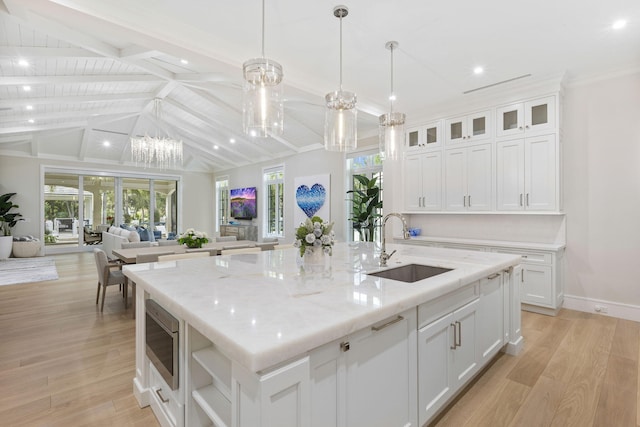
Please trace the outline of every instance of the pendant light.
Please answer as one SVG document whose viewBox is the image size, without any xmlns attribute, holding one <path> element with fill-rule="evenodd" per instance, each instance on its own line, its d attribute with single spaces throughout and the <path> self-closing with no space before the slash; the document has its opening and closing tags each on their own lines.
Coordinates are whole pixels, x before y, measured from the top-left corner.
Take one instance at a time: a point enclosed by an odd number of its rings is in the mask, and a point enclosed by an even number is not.
<svg viewBox="0 0 640 427">
<path fill-rule="evenodd" d="M 394 91 L 393 80 L 393 52 L 398 46 L 398 41 L 390 41 L 385 44 L 385 48 L 390 50 L 391 62 L 391 70 L 390 77 L 391 83 L 390 88 L 391 90 L 389 98 L 390 102 L 390 112 L 379 116 L 379 140 L 381 156 L 384 160 L 397 160 L 400 147 L 404 137 L 404 133 L 405 113 L 393 112 L 393 103 L 396 98 Z"/>
<path fill-rule="evenodd" d="M 357 142 L 357 124 L 356 95 L 355 93 L 342 90 L 342 19 L 348 15 L 348 10 L 346 6 L 336 6 L 333 10 L 333 15 L 340 19 L 340 83 L 339 90 L 326 94 L 325 99 L 327 108 L 325 118 L 325 126 L 324 133 L 325 149 L 329 151 L 350 151 L 356 148 Z"/>
<path fill-rule="evenodd" d="M 271 135 L 281 136 L 283 132 L 284 107 L 283 102 L 283 87 L 282 83 L 283 73 L 281 65 L 275 61 L 265 58 L 264 53 L 265 18 L 265 2 L 262 0 L 262 44 L 261 57 L 248 60 L 243 65 L 244 82 L 243 91 L 243 130 L 245 134 L 255 137 L 267 137 Z"/>
</svg>

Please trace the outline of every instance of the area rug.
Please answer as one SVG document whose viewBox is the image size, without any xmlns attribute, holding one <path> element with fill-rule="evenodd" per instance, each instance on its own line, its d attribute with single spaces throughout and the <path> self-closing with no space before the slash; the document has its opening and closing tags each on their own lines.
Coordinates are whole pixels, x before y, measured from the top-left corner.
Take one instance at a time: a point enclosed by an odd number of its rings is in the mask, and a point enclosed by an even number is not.
<svg viewBox="0 0 640 427">
<path fill-rule="evenodd" d="M 0 260 L 0 285 L 7 285 L 45 281 L 58 279 L 58 274 L 56 269 L 54 260 L 51 258 L 34 257 L 36 258 L 11 258 L 4 260 Z"/>
</svg>

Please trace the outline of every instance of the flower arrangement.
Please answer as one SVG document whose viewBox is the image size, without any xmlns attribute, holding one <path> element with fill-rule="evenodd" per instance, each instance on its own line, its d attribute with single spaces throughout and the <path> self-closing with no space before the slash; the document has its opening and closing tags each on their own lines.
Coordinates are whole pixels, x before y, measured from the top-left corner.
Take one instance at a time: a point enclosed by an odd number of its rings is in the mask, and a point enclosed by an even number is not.
<svg viewBox="0 0 640 427">
<path fill-rule="evenodd" d="M 192 228 L 189 228 L 182 234 L 177 239 L 180 244 L 186 244 L 187 247 L 192 248 L 200 248 L 204 244 L 209 242 L 206 232 L 197 231 Z"/>
<path fill-rule="evenodd" d="M 293 245 L 297 248 L 300 248 L 300 255 L 303 256 L 307 250 L 311 253 L 322 250 L 326 254 L 332 255 L 332 248 L 334 241 L 333 223 L 324 222 L 320 217 L 315 216 L 311 219 L 307 218 L 296 230 L 296 240 Z"/>
</svg>

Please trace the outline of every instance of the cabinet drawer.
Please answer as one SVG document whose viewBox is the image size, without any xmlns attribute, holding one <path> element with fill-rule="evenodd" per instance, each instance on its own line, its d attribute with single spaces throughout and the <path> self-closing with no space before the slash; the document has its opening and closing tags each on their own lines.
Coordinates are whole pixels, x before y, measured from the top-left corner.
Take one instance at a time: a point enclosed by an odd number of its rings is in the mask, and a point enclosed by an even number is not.
<svg viewBox="0 0 640 427">
<path fill-rule="evenodd" d="M 487 251 L 487 247 L 473 245 L 454 243 L 441 243 L 436 246 L 438 246 L 443 248 L 458 249 L 464 250 L 481 251 Z"/>
<path fill-rule="evenodd" d="M 429 302 L 423 304 L 418 307 L 418 328 L 421 328 L 467 303 L 479 297 L 479 282 L 475 283 Z"/>
<path fill-rule="evenodd" d="M 180 414 L 182 409 L 178 397 L 179 390 L 172 390 L 166 383 L 153 365 L 153 364 L 149 362 L 149 383 L 152 396 L 151 401 L 152 405 L 157 407 L 161 411 L 172 421 L 173 425 L 177 425 L 178 414 Z"/>
<path fill-rule="evenodd" d="M 546 264 L 551 265 L 553 257 L 551 253 L 545 252 L 536 252 L 524 250 L 512 249 L 494 249 L 494 252 L 501 253 L 518 255 L 522 255 L 522 261 L 527 263 Z"/>
</svg>

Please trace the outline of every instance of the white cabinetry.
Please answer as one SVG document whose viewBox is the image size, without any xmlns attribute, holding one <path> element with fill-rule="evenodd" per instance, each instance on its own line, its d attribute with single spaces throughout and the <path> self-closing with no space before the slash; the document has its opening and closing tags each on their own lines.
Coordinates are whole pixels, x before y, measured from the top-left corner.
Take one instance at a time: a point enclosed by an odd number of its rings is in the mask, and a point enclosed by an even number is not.
<svg viewBox="0 0 640 427">
<path fill-rule="evenodd" d="M 492 144 L 483 144 L 462 148 L 445 150 L 445 205 L 447 211 L 486 211 L 492 209 L 492 196 L 493 192 L 492 177 Z"/>
<path fill-rule="evenodd" d="M 440 151 L 433 151 L 420 154 L 414 154 L 406 157 L 405 162 L 405 181 L 404 190 L 405 208 L 410 211 L 425 211 L 440 210 L 442 206 L 441 196 L 442 188 L 442 155 Z"/>
<path fill-rule="evenodd" d="M 311 381 L 310 386 L 311 407 L 310 418 L 312 427 L 362 426 L 398 426 L 417 425 L 415 411 L 416 399 L 416 312 L 415 308 L 334 342 L 313 351 L 310 356 Z"/>
<path fill-rule="evenodd" d="M 524 309 L 541 313 L 555 315 L 562 306 L 564 295 L 564 278 L 563 259 L 564 251 L 551 252 L 500 248 L 493 251 L 497 252 L 522 255 L 521 272 L 518 278 L 521 286 L 521 301 Z"/>
<path fill-rule="evenodd" d="M 540 136 L 501 141 L 497 142 L 497 210 L 506 211 L 533 210 L 542 211 L 552 211 L 557 210 L 558 204 L 558 171 L 555 134 Z"/>
<path fill-rule="evenodd" d="M 478 340 L 479 358 L 481 362 L 488 362 L 502 347 L 509 334 L 505 334 L 505 316 L 504 318 L 505 298 L 504 289 L 509 287 L 504 285 L 502 274 L 497 273 L 480 281 L 480 304 L 478 310 L 478 315 L 482 322 L 482 326 L 478 331 Z"/>
<path fill-rule="evenodd" d="M 503 106 L 496 108 L 496 115 L 497 119 L 496 134 L 498 138 L 525 134 L 530 135 L 538 133 L 548 133 L 555 132 L 556 124 L 556 99 L 555 95 Z"/>
<path fill-rule="evenodd" d="M 422 425 L 435 415 L 452 396 L 471 378 L 478 368 L 478 349 L 476 335 L 478 328 L 478 317 L 477 312 L 480 300 L 476 298 L 470 302 L 421 327 L 418 333 L 418 383 L 419 425 Z M 418 308 L 426 310 L 431 308 L 425 307 Z"/>
<path fill-rule="evenodd" d="M 491 110 L 487 110 L 445 120 L 446 141 L 447 145 L 468 142 L 480 141 L 491 137 Z"/>
<path fill-rule="evenodd" d="M 412 128 L 407 130 L 406 135 L 405 148 L 407 152 L 429 148 L 441 147 L 442 143 L 441 126 L 439 120 L 422 126 Z"/>
</svg>

